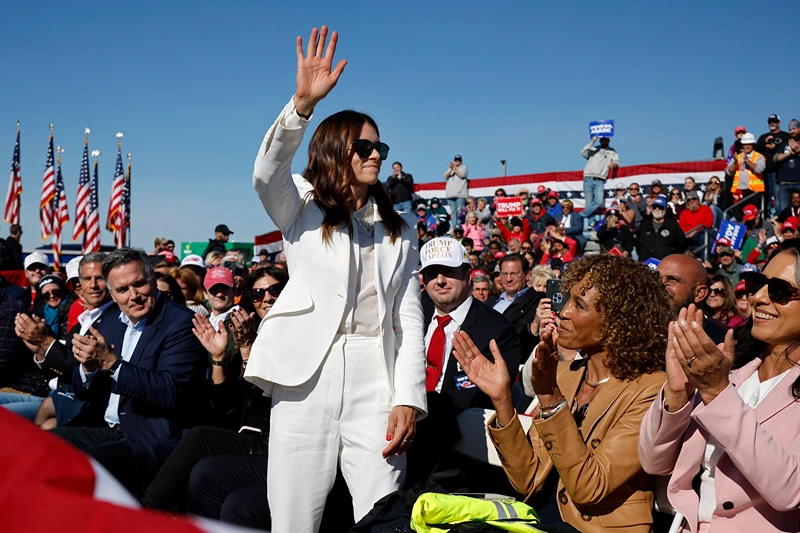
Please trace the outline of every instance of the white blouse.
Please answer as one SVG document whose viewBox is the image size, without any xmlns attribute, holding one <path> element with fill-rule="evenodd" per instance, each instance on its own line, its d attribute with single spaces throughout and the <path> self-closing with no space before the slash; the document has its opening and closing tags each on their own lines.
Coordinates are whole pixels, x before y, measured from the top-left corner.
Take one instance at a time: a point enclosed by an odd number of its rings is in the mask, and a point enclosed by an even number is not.
<svg viewBox="0 0 800 533">
<path fill-rule="evenodd" d="M 713 437 L 709 436 L 702 464 L 698 520 L 702 523 L 710 523 L 716 506 L 715 484 L 714 477 L 717 463 L 725 451 Z M 761 383 L 757 370 L 747 380 L 742 383 L 737 392 L 742 399 L 750 408 L 755 409 L 780 382 L 787 375 L 787 371 Z"/>
<path fill-rule="evenodd" d="M 342 321 L 339 328 L 339 334 L 357 334 L 367 336 L 380 336 L 380 328 L 377 289 L 375 281 L 374 236 L 370 234 L 354 219 L 353 228 L 352 250 L 350 256 L 350 261 L 347 302 Z"/>
</svg>

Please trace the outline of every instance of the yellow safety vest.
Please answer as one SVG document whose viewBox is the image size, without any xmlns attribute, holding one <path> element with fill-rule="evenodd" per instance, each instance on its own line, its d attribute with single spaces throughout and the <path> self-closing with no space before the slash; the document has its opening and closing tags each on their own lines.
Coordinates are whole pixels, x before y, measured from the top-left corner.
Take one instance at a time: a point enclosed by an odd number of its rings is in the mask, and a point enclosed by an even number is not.
<svg viewBox="0 0 800 533">
<path fill-rule="evenodd" d="M 764 192 L 765 189 L 762 175 L 751 171 L 748 186 L 749 190 L 755 192 Z M 740 152 L 736 157 L 737 165 L 737 169 L 734 178 L 731 192 L 735 193 L 739 190 L 738 186 L 742 162 L 741 158 L 745 155 L 744 152 Z M 751 160 L 755 164 L 759 158 L 763 158 L 765 156 L 755 151 L 753 151 Z"/>
<path fill-rule="evenodd" d="M 503 530 L 520 533 L 543 533 L 534 525 L 539 523 L 539 519 L 534 509 L 523 503 L 510 500 L 484 500 L 463 496 L 434 493 L 424 493 L 416 500 L 412 511 L 411 528 L 418 533 L 447 533 L 452 525 L 472 521 L 480 521 Z"/>
</svg>

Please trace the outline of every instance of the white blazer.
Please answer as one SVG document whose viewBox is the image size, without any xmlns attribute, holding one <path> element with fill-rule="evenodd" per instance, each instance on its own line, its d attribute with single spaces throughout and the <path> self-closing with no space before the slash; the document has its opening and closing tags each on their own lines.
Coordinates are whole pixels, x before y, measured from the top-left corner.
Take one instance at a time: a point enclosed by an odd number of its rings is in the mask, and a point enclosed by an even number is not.
<svg viewBox="0 0 800 533">
<path fill-rule="evenodd" d="M 337 334 L 345 312 L 352 245 L 346 228 L 333 230 L 330 244 L 323 242 L 321 227 L 324 215 L 310 197 L 311 184 L 300 175 L 291 175 L 291 164 L 309 122 L 299 117 L 291 100 L 267 133 L 255 161 L 253 183 L 267 213 L 282 233 L 290 280 L 279 298 L 261 324 L 253 346 L 244 377 L 270 393 L 273 385 L 296 386 L 308 381 L 320 367 Z M 418 277 L 412 273 L 417 268 L 419 252 L 414 214 L 402 215 L 408 224 L 400 238 L 391 243 L 389 233 L 377 217 L 374 231 L 375 277 L 381 328 L 380 343 L 383 353 L 389 384 L 393 392 L 393 406 L 403 405 L 415 408 L 422 416 L 427 411 L 425 381 L 426 369 L 423 333 L 423 318 Z"/>
</svg>

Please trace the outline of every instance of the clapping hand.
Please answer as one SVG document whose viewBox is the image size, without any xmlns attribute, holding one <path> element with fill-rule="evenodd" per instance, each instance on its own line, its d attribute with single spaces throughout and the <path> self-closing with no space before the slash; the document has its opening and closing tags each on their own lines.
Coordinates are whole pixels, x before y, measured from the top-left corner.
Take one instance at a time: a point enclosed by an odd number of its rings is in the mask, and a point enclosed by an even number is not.
<svg viewBox="0 0 800 533">
<path fill-rule="evenodd" d="M 326 51 L 325 47 L 328 31 L 327 26 L 323 26 L 319 33 L 316 27 L 311 31 L 306 55 L 304 55 L 302 37 L 298 36 L 296 42 L 297 64 L 296 90 L 293 100 L 298 113 L 305 115 L 310 115 L 317 103 L 326 97 L 329 92 L 335 87 L 347 63 L 345 60 L 341 60 L 332 71 L 331 69 L 338 39 L 338 33 L 333 31 Z"/>
<path fill-rule="evenodd" d="M 494 402 L 510 396 L 511 386 L 509 372 L 501 353 L 495 341 L 490 341 L 490 349 L 494 359 L 494 363 L 490 361 L 484 356 L 471 339 L 468 334 L 462 331 L 457 331 L 453 338 L 454 355 L 471 382 L 483 392 Z"/>
<path fill-rule="evenodd" d="M 205 315 L 196 314 L 192 320 L 194 327 L 192 331 L 210 355 L 216 361 L 222 361 L 226 355 L 228 342 L 228 333 L 224 323 L 220 326 L 219 331 L 216 330 Z"/>
<path fill-rule="evenodd" d="M 703 314 L 693 303 L 687 309 L 682 310 L 678 320 L 670 325 L 669 341 L 673 352 L 667 359 L 668 384 L 670 390 L 680 389 L 682 380 L 674 364 L 674 360 L 670 363 L 670 357 L 677 359 L 686 378 L 685 390 L 687 395 L 696 388 L 704 403 L 708 404 L 729 386 L 729 373 L 733 364 L 735 348 L 732 329 L 728 330 L 723 343 L 716 346 L 703 329 Z"/>
<path fill-rule="evenodd" d="M 556 378 L 559 359 L 557 348 L 558 336 L 555 330 L 555 326 L 551 324 L 543 328 L 540 336 L 541 340 L 536 349 L 535 356 L 532 361 L 531 383 L 537 396 L 549 396 L 554 395 L 558 388 Z"/>
</svg>

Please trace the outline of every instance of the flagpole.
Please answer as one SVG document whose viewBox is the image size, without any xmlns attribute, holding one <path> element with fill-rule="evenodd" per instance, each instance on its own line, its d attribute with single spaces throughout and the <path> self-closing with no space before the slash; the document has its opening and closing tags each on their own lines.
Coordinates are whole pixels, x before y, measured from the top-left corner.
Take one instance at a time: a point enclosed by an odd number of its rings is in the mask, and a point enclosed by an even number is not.
<svg viewBox="0 0 800 533">
<path fill-rule="evenodd" d="M 60 226 L 60 212 L 57 216 L 56 209 L 60 210 L 60 205 L 53 208 L 53 222 L 52 245 L 52 249 L 54 257 L 54 269 L 57 273 L 60 269 L 61 263 L 61 247 L 59 242 L 61 238 L 59 228 L 58 237 L 55 226 L 58 217 L 58 223 Z M 61 154 L 65 151 L 59 144 L 56 148 L 57 158 L 56 181 L 56 195 L 54 199 L 58 198 L 59 193 L 58 188 L 58 176 L 60 175 L 61 161 Z M 51 205 L 58 202 L 51 201 Z"/>
<path fill-rule="evenodd" d="M 130 206 L 131 202 L 131 166 L 132 154 L 128 152 L 127 156 L 128 162 L 126 179 L 127 183 L 128 195 L 128 207 L 126 211 L 127 221 L 128 226 L 127 229 L 127 233 L 128 247 L 131 248 L 131 234 L 132 224 L 130 223 L 131 217 L 131 210 Z"/>
</svg>

